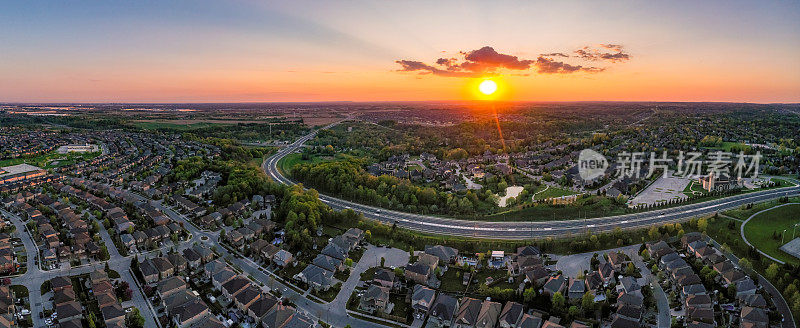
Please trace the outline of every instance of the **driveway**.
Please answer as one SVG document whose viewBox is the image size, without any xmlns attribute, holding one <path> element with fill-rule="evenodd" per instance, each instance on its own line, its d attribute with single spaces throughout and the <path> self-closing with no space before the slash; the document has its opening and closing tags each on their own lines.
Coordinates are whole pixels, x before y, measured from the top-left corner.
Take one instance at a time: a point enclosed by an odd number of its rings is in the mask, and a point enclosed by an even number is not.
<svg viewBox="0 0 800 328">
<path fill-rule="evenodd" d="M 38 317 L 38 312 L 42 311 L 47 300 L 44 300 L 41 294 L 41 285 L 46 281 L 58 276 L 69 276 L 85 274 L 95 270 L 102 270 L 107 262 L 110 268 L 120 273 L 122 280 L 127 281 L 131 286 L 132 292 L 132 301 L 140 311 L 145 320 L 145 327 L 157 327 L 154 314 L 149 307 L 141 291 L 136 287 L 132 276 L 129 271 L 132 256 L 125 257 L 121 256 L 102 225 L 100 232 L 109 251 L 110 259 L 106 261 L 99 261 L 76 267 L 65 267 L 48 271 L 42 271 L 34 264 L 38 249 L 31 237 L 26 231 L 24 224 L 17 215 L 3 210 L 3 214 L 10 218 L 19 232 L 25 246 L 28 259 L 28 269 L 26 273 L 11 279 L 12 284 L 22 285 L 28 288 L 33 322 L 33 327 L 45 327 L 43 320 Z"/>
<path fill-rule="evenodd" d="M 560 270 L 564 276 L 575 278 L 580 275 L 585 271 L 591 271 L 591 257 L 597 252 L 599 261 L 603 262 L 603 255 L 612 252 L 621 251 L 629 256 L 637 255 L 639 250 L 640 244 L 631 245 L 623 247 L 592 252 L 561 256 L 557 255 L 550 255 L 551 258 L 557 261 L 555 265 L 547 266 L 551 269 L 558 271 Z"/>
<path fill-rule="evenodd" d="M 351 271 L 351 273 L 347 280 L 343 284 L 340 291 L 334 300 L 328 303 L 328 311 L 335 313 L 345 314 L 347 302 L 354 289 L 359 283 L 361 274 L 370 268 L 380 266 L 381 258 L 385 259 L 384 265 L 387 267 L 399 267 L 407 265 L 410 257 L 408 252 L 397 248 L 379 247 L 370 244 L 365 251 L 358 263 Z"/>
<path fill-rule="evenodd" d="M 654 299 L 655 297 L 658 312 L 657 317 L 657 328 L 669 328 L 671 325 L 671 319 L 669 302 L 666 294 L 660 285 L 657 278 L 652 273 L 644 262 L 639 254 L 632 254 L 631 258 L 634 264 L 652 288 Z"/>
<path fill-rule="evenodd" d="M 306 314 L 315 319 L 319 319 L 334 327 L 342 327 L 349 325 L 354 328 L 378 328 L 386 326 L 377 323 L 356 318 L 347 314 L 344 307 L 337 313 L 330 312 L 330 303 L 326 304 L 317 303 L 305 297 L 275 278 L 275 274 L 249 259 L 235 256 L 219 243 L 219 232 L 202 231 L 190 223 L 187 217 L 159 203 L 155 206 L 177 222 L 184 222 L 184 227 L 192 233 L 192 240 L 185 242 L 199 241 L 210 246 L 216 246 L 221 258 L 230 260 L 233 265 L 247 273 L 257 281 L 262 282 L 272 289 L 281 291 L 284 297 L 294 303 L 298 311 Z M 379 265 L 381 251 L 368 252 L 369 248 L 358 263 L 374 262 L 376 256 Z M 396 259 L 395 253 L 390 251 L 385 254 L 387 266 L 392 261 L 403 262 Z M 141 195 L 134 194 L 138 197 L 144 199 Z M 408 257 L 404 260 L 407 264 Z"/>
</svg>

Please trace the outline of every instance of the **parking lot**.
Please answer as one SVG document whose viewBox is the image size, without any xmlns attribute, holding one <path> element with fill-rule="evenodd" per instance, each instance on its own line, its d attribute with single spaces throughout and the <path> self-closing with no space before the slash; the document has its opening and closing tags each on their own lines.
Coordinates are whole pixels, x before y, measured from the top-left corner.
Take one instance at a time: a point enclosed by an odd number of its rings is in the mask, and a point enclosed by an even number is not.
<svg viewBox="0 0 800 328">
<path fill-rule="evenodd" d="M 662 176 L 643 191 L 631 200 L 631 205 L 650 205 L 675 199 L 686 199 L 688 196 L 682 192 L 691 181 L 690 179 L 677 177 L 667 176 L 669 177 Z"/>
</svg>

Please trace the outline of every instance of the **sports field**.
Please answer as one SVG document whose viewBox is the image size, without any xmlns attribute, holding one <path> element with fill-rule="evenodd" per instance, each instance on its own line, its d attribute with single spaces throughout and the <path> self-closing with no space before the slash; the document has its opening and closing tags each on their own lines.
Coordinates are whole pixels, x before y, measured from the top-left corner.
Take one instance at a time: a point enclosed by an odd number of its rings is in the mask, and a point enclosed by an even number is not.
<svg viewBox="0 0 800 328">
<path fill-rule="evenodd" d="M 746 237 L 751 244 L 763 252 L 783 261 L 796 264 L 800 264 L 800 260 L 778 249 L 783 245 L 781 241 L 781 234 L 784 234 L 783 243 L 787 243 L 793 239 L 793 233 L 795 233 L 795 237 L 800 236 L 800 226 L 794 231 L 794 225 L 800 223 L 800 204 L 790 204 L 778 207 L 774 207 L 753 217 L 745 226 L 744 231 Z"/>
</svg>

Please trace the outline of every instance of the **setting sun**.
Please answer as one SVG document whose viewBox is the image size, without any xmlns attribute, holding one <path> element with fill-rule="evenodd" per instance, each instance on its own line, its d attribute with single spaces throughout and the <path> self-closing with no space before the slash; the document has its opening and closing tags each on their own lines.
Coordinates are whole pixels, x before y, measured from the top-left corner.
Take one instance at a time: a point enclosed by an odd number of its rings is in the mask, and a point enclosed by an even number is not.
<svg viewBox="0 0 800 328">
<path fill-rule="evenodd" d="M 494 81 L 490 80 L 484 80 L 484 81 L 480 83 L 479 88 L 480 92 L 486 95 L 490 95 L 497 91 L 497 85 Z"/>
</svg>

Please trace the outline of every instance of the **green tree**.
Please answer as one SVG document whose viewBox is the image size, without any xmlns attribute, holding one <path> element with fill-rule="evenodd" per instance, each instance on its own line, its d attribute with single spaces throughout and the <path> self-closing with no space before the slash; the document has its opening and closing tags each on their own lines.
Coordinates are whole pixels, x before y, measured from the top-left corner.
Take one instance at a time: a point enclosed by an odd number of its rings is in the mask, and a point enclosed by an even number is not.
<svg viewBox="0 0 800 328">
<path fill-rule="evenodd" d="M 632 262 L 630 262 L 627 264 L 626 271 L 626 275 L 631 276 L 635 275 L 636 271 L 636 268 Z"/>
<path fill-rule="evenodd" d="M 132 328 L 143 328 L 145 319 L 142 316 L 137 308 L 134 308 L 126 317 L 125 322 L 127 327 Z"/>
<path fill-rule="evenodd" d="M 742 258 L 739 260 L 739 264 L 741 268 L 748 270 L 752 270 L 753 268 L 753 266 L 751 262 L 746 258 Z"/>
<path fill-rule="evenodd" d="M 770 280 L 772 280 L 776 278 L 778 274 L 780 269 L 778 265 L 775 263 L 771 263 L 765 271 L 766 277 Z"/>
<path fill-rule="evenodd" d="M 800 313 L 800 297 L 797 297 L 793 303 L 792 301 L 791 308 L 792 313 Z"/>
<path fill-rule="evenodd" d="M 86 325 L 90 328 L 96 328 L 96 324 L 95 322 L 96 318 L 94 314 L 90 312 L 86 317 L 88 325 Z"/>
<path fill-rule="evenodd" d="M 594 296 L 591 292 L 586 292 L 582 297 L 581 302 L 581 306 L 583 309 L 584 313 L 588 315 L 592 313 L 594 310 L 595 303 L 594 302 Z"/>
<path fill-rule="evenodd" d="M 705 232 L 708 226 L 708 221 L 706 218 L 702 218 L 697 221 L 697 226 L 700 231 Z"/>
<path fill-rule="evenodd" d="M 570 306 L 568 310 L 568 314 L 570 318 L 576 318 L 580 313 L 580 309 L 579 311 L 578 307 L 573 305 L 574 306 Z"/>
<path fill-rule="evenodd" d="M 105 245 L 103 246 L 102 246 L 100 250 L 99 257 L 102 260 L 108 260 L 110 257 L 108 250 L 108 249 Z"/>
<path fill-rule="evenodd" d="M 554 310 L 560 313 L 563 313 L 566 300 L 565 299 L 561 292 L 557 292 L 553 294 L 552 299 L 552 305 Z"/>
<path fill-rule="evenodd" d="M 523 296 L 524 302 L 529 304 L 533 302 L 533 301 L 536 296 L 536 292 L 534 288 L 532 287 L 528 287 L 530 288 L 525 289 L 523 293 Z"/>
</svg>

